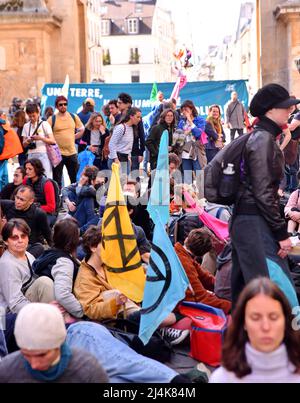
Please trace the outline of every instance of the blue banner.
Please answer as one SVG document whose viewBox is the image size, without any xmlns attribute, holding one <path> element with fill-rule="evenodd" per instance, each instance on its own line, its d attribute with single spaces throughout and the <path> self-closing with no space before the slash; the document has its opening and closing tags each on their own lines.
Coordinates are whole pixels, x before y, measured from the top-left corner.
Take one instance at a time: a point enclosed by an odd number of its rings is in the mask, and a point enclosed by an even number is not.
<svg viewBox="0 0 300 403">
<path fill-rule="evenodd" d="M 143 116 L 150 112 L 154 104 L 150 100 L 153 83 L 145 84 L 138 83 L 128 84 L 111 84 L 93 83 L 91 84 L 70 84 L 69 91 L 69 111 L 75 113 L 79 112 L 82 106 L 83 101 L 88 97 L 94 99 L 96 103 L 95 111 L 101 111 L 102 107 L 111 99 L 117 99 L 119 93 L 124 92 L 128 93 L 132 96 L 134 105 L 142 110 Z M 208 107 L 213 104 L 221 105 L 222 113 L 224 113 L 224 108 L 230 99 L 230 95 L 232 91 L 237 91 L 240 100 L 247 108 L 249 100 L 246 80 L 234 80 L 231 81 L 190 82 L 181 90 L 179 103 L 188 99 L 194 102 L 201 116 L 205 117 L 208 112 Z M 56 96 L 60 95 L 63 84 L 45 84 L 42 89 L 42 99 L 43 107 L 54 106 Z M 167 100 L 170 96 L 176 83 L 157 83 L 158 90 L 163 92 Z"/>
</svg>

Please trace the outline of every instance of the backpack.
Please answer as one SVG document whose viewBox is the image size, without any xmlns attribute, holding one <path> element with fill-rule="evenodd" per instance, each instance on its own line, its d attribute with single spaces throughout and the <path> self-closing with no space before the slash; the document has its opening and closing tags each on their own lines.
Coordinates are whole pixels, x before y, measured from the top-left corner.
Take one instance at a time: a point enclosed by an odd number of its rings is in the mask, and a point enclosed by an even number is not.
<svg viewBox="0 0 300 403">
<path fill-rule="evenodd" d="M 54 115 L 56 114 L 52 115 L 52 123 L 51 125 L 53 131 L 56 121 L 56 115 Z M 75 114 L 74 114 L 70 112 L 68 112 L 71 116 L 76 126 L 76 123 Z"/>
<path fill-rule="evenodd" d="M 66 258 L 72 261 L 74 266 L 73 279 L 73 283 L 74 285 L 78 272 L 79 268 L 79 264 L 71 255 L 64 251 L 53 248 L 47 250 L 33 262 L 32 267 L 33 272 L 36 277 L 40 277 L 44 276 L 48 277 L 54 281 L 52 274 L 52 269 L 56 263 L 59 258 Z"/>
<path fill-rule="evenodd" d="M 203 224 L 199 217 L 199 215 L 194 213 L 186 213 L 178 215 L 171 215 L 168 225 L 168 234 L 171 241 L 174 246 L 178 242 L 182 244 L 191 231 L 194 229 L 202 228 Z"/>
<path fill-rule="evenodd" d="M 49 181 L 53 184 L 55 195 L 55 204 L 56 204 L 55 208 L 55 212 L 57 213 L 61 205 L 61 199 L 60 190 L 58 184 L 55 180 L 51 179 L 52 178 L 43 177 L 42 185 L 44 189 L 44 187 L 47 181 Z"/>
<path fill-rule="evenodd" d="M 237 138 L 224 148 L 218 152 L 218 153 L 210 163 L 205 167 L 204 174 L 205 179 L 204 184 L 204 196 L 209 202 L 224 205 L 231 205 L 235 203 L 240 184 L 244 182 L 245 165 L 244 154 L 246 145 L 252 133 L 249 133 Z M 232 179 L 232 186 L 230 194 L 223 196 L 219 193 L 226 178 L 223 171 L 229 164 L 233 164 L 234 168 L 234 173 Z"/>
<path fill-rule="evenodd" d="M 102 153 L 103 159 L 106 160 L 107 160 L 110 152 L 109 148 L 109 144 L 113 133 L 106 137 L 103 148 Z M 126 131 L 126 127 L 124 123 L 123 125 L 124 129 L 123 135 L 124 135 Z"/>
</svg>

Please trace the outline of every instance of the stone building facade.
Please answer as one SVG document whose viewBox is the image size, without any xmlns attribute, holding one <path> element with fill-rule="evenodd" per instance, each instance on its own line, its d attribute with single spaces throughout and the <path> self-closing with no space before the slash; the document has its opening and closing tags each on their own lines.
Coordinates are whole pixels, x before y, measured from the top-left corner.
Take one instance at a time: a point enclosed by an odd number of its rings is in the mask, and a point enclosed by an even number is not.
<svg viewBox="0 0 300 403">
<path fill-rule="evenodd" d="M 19 97 L 23 99 L 39 95 L 40 90 L 45 82 L 63 82 L 67 73 L 71 82 L 86 82 L 90 80 L 89 55 L 86 0 L 0 0 L 0 107 L 7 107 L 13 97 Z"/>
<path fill-rule="evenodd" d="M 300 75 L 297 67 L 297 63 L 300 59 L 300 1 L 294 0 L 285 1 L 275 0 L 260 0 L 261 16 L 261 60 L 262 84 L 273 82 L 279 83 L 286 87 L 292 93 L 298 96 L 300 95 Z"/>
</svg>

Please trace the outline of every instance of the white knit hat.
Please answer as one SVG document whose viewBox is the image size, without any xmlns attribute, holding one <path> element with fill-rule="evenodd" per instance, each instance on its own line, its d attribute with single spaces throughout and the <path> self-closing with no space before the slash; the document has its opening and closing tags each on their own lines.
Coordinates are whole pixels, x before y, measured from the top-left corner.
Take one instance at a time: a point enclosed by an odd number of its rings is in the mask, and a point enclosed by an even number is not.
<svg viewBox="0 0 300 403">
<path fill-rule="evenodd" d="M 21 349 L 32 350 L 49 350 L 59 348 L 64 342 L 67 334 L 63 317 L 58 308 L 50 304 L 38 303 L 30 303 L 21 309 L 16 319 L 14 333 L 17 344 Z"/>
</svg>

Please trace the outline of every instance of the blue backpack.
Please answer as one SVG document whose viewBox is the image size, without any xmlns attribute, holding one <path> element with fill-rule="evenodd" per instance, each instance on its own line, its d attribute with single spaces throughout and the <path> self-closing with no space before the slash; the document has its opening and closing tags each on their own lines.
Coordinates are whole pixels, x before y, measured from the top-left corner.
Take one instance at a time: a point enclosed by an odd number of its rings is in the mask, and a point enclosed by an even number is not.
<svg viewBox="0 0 300 403">
<path fill-rule="evenodd" d="M 88 148 L 90 146 L 87 146 L 85 150 L 78 154 L 78 156 L 79 168 L 77 173 L 76 180 L 79 181 L 81 175 L 84 169 L 87 165 L 92 166 L 96 157 L 95 156 Z"/>
</svg>

